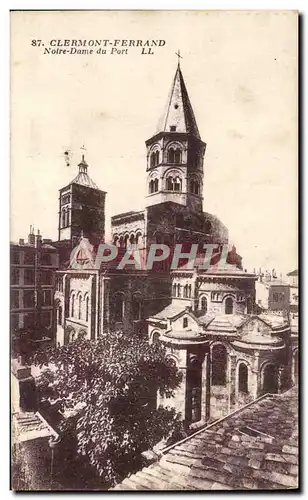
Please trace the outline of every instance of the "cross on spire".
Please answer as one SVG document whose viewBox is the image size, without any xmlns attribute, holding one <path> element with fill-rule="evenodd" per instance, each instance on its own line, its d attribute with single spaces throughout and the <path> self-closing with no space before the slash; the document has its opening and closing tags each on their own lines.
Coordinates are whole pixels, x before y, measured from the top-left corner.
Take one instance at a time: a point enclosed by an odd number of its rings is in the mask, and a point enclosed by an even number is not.
<svg viewBox="0 0 308 500">
<path fill-rule="evenodd" d="M 178 59 L 178 66 L 180 66 L 180 59 L 183 58 L 180 54 L 180 50 L 178 48 L 178 52 L 174 53 L 177 55 Z"/>
</svg>

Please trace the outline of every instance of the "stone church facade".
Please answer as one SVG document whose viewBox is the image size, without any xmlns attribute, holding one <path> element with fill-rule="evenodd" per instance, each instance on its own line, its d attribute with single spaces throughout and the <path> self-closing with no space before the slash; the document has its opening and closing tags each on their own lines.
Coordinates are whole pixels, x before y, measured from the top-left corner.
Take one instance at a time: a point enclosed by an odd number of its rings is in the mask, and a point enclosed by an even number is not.
<svg viewBox="0 0 308 500">
<path fill-rule="evenodd" d="M 216 245 L 209 269 L 203 271 L 196 260 L 193 270 L 182 264 L 177 270 L 170 270 L 170 259 L 156 264 L 153 269 L 118 268 L 115 261 L 96 265 L 95 260 L 98 244 L 104 242 L 105 224 L 105 192 L 100 190 L 90 178 L 84 156 L 79 166 L 79 173 L 69 186 L 60 189 L 59 240 L 62 245 L 74 250 L 76 258 L 57 272 L 55 299 L 56 307 L 57 343 L 63 345 L 82 335 L 95 340 L 100 334 L 123 328 L 129 335 L 138 330 L 149 336 L 149 342 L 163 342 L 184 375 L 182 383 L 173 401 L 160 402 L 175 405 L 189 424 L 195 425 L 222 416 L 263 393 L 281 390 L 290 377 L 289 341 L 290 327 L 287 319 L 282 315 L 255 316 L 255 276 L 242 270 L 241 258 L 231 245 L 227 257 L 227 269 L 221 269 L 218 265 L 223 245 L 228 245 L 228 230 L 215 216 L 203 211 L 203 167 L 206 145 L 201 138 L 180 67 L 178 66 L 173 81 L 167 107 L 155 133 L 146 143 L 145 173 L 147 185 L 146 210 L 122 213 L 111 217 L 112 243 L 117 246 L 120 257 L 130 248 L 136 248 L 146 257 L 152 244 L 164 244 L 173 250 L 177 244 L 182 244 L 182 252 L 189 252 L 192 244 L 197 244 L 199 260 L 204 256 L 203 244 Z"/>
</svg>

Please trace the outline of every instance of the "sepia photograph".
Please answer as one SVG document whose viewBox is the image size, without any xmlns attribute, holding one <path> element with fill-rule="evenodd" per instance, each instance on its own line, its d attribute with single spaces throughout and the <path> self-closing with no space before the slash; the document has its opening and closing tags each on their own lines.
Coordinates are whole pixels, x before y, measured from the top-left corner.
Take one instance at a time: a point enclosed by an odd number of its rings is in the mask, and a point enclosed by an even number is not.
<svg viewBox="0 0 308 500">
<path fill-rule="evenodd" d="M 299 353 L 298 170 L 298 11 L 286 10 L 82 10 L 18 10 L 10 12 L 10 263 L 11 491 L 151 492 L 160 491 L 295 491 L 299 489 L 298 416 Z"/>
</svg>

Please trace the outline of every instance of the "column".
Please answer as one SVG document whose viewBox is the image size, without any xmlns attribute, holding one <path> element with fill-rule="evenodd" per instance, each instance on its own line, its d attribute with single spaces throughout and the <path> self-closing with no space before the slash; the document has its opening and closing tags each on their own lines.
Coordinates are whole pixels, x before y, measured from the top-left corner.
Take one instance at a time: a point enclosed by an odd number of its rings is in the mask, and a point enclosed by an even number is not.
<svg viewBox="0 0 308 500">
<path fill-rule="evenodd" d="M 227 382 L 229 395 L 229 399 L 228 412 L 229 413 L 233 410 L 236 402 L 236 356 L 232 354 L 230 354 L 229 359 L 229 363 L 228 378 Z"/>
<path fill-rule="evenodd" d="M 209 421 L 210 415 L 210 389 L 209 358 L 209 353 L 205 353 L 204 360 L 202 366 L 202 388 L 201 403 L 202 407 L 201 412 L 201 419 L 205 422 Z"/>
</svg>

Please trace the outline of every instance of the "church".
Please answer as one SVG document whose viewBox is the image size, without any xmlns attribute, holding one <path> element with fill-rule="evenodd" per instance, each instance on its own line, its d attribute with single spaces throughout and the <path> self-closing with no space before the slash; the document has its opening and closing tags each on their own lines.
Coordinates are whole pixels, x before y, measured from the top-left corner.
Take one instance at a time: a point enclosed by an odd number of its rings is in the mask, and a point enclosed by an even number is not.
<svg viewBox="0 0 308 500">
<path fill-rule="evenodd" d="M 158 400 L 159 404 L 173 405 L 180 411 L 187 424 L 193 428 L 221 417 L 267 392 L 278 392 L 288 387 L 295 372 L 292 368 L 291 332 L 288 317 L 282 312 L 256 315 L 255 290 L 256 275 L 243 270 L 241 259 L 234 246 L 230 245 L 225 269 L 221 269 L 217 264 L 221 258 L 222 248 L 229 243 L 228 230 L 216 216 L 203 211 L 203 168 L 206 146 L 201 137 L 179 63 L 172 84 L 167 106 L 153 136 L 146 140 L 145 171 L 147 190 L 145 209 L 117 214 L 111 218 L 112 244 L 118 247 L 119 255 L 123 255 L 128 248 L 138 248 L 143 255 L 147 255 L 152 244 L 164 244 L 173 249 L 181 243 L 183 253 L 188 253 L 193 244 L 198 244 L 198 256 L 192 269 L 183 264 L 171 270 L 170 259 L 156 264 L 153 269 L 135 269 L 132 265 L 120 270 L 114 261 L 96 266 L 95 261 L 98 245 L 105 242 L 105 209 L 106 193 L 100 189 L 89 176 L 86 158 L 82 156 L 77 176 L 66 186 L 59 190 L 58 247 L 63 249 L 66 263 L 56 274 L 55 306 L 56 310 L 56 340 L 58 345 L 67 344 L 82 335 L 95 340 L 100 334 L 123 329 L 129 336 L 140 330 L 153 342 L 162 342 L 183 374 L 182 382 L 173 400 Z M 198 264 L 204 255 L 204 245 L 213 245 L 214 251 L 209 267 L 205 270 Z M 74 249 L 76 258 L 69 263 L 67 250 Z"/>
</svg>

